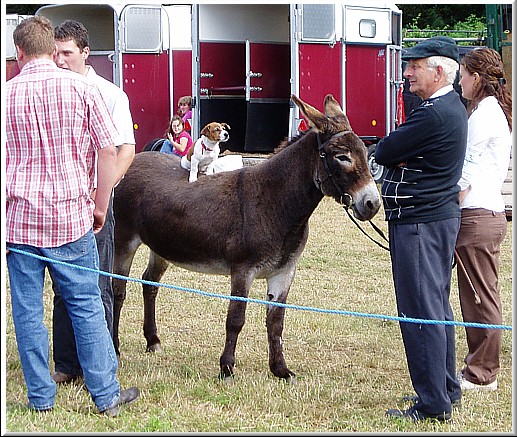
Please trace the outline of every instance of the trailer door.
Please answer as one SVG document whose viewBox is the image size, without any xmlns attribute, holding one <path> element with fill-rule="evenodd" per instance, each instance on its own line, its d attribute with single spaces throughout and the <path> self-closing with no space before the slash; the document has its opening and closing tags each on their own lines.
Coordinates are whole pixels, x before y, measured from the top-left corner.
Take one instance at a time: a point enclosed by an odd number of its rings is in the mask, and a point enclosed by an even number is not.
<svg viewBox="0 0 517 437">
<path fill-rule="evenodd" d="M 257 151 L 269 151 L 278 145 L 288 135 L 290 86 L 290 47 L 288 43 L 263 43 L 246 41 L 246 90 L 247 112 L 245 145 L 244 150 L 248 152 Z"/>
<path fill-rule="evenodd" d="M 199 116 L 199 130 L 210 121 L 227 122 L 231 127 L 230 140 L 221 147 L 233 151 L 272 151 L 287 134 L 290 86 L 289 5 L 235 4 L 202 4 L 193 6 L 193 51 L 194 95 L 198 104 L 195 111 Z"/>
<path fill-rule="evenodd" d="M 346 100 L 347 114 L 352 127 L 359 135 L 384 137 L 386 133 L 386 47 L 363 45 L 354 45 L 350 44 L 345 47 L 347 61 L 345 66 L 346 88 Z"/>
<path fill-rule="evenodd" d="M 245 42 L 208 42 L 200 41 L 199 46 L 199 82 L 200 86 L 199 125 L 200 130 L 209 123 L 214 121 L 228 123 L 231 128 L 229 141 L 220 146 L 230 150 L 242 150 L 245 142 L 246 128 L 245 72 Z"/>
<path fill-rule="evenodd" d="M 128 5 L 123 10 L 121 16 L 121 26 L 122 54 L 121 71 L 123 87 L 129 98 L 131 112 L 135 128 L 136 152 L 141 151 L 148 142 L 158 137 L 162 137 L 169 123 L 170 117 L 170 72 L 169 51 L 163 49 L 163 32 L 164 20 L 162 20 L 163 9 L 159 5 L 139 6 Z"/>
<path fill-rule="evenodd" d="M 343 105 L 343 84 L 342 80 L 343 56 L 341 43 L 337 42 L 339 36 L 336 32 L 336 24 L 340 22 L 335 4 L 298 4 L 291 7 L 291 71 L 292 79 L 291 92 L 309 104 L 322 111 L 324 99 L 327 94 L 332 94 L 339 103 Z M 290 117 L 289 133 L 291 137 L 297 134 L 298 130 L 308 128 L 296 106 L 292 106 Z"/>
</svg>

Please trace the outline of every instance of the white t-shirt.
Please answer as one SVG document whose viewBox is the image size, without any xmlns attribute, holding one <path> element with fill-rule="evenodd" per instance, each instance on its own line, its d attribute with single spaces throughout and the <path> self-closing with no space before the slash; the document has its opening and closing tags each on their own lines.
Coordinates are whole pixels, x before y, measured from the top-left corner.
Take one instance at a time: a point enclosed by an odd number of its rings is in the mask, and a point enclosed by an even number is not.
<svg viewBox="0 0 517 437">
<path fill-rule="evenodd" d="M 504 212 L 505 204 L 501 191 L 509 167 L 512 143 L 510 130 L 504 113 L 497 100 L 494 96 L 489 96 L 479 102 L 478 106 L 469 117 L 468 124 L 468 133 L 466 154 L 461 177 L 459 184 L 463 191 L 470 186 L 470 190 L 461 204 L 460 208 L 481 208 L 497 212 Z"/>
<path fill-rule="evenodd" d="M 96 73 L 92 66 L 88 66 L 87 78 L 96 84 L 108 108 L 118 132 L 115 143 L 117 147 L 123 144 L 136 144 L 134 134 L 132 118 L 129 107 L 129 100 L 125 92 L 114 84 Z"/>
</svg>

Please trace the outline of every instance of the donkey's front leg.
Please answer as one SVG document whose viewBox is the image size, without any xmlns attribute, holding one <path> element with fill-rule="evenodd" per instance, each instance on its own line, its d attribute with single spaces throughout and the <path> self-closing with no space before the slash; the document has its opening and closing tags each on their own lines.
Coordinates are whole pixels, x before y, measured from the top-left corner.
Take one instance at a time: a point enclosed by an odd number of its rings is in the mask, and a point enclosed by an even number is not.
<svg viewBox="0 0 517 437">
<path fill-rule="evenodd" d="M 154 285 L 143 284 L 144 314 L 144 321 L 143 326 L 144 336 L 147 341 L 146 352 L 161 352 L 162 350 L 159 338 L 157 332 L 156 319 L 155 315 L 156 311 L 156 299 L 159 287 Z M 151 251 L 147 268 L 143 274 L 142 279 L 153 282 L 159 282 L 168 267 L 168 261 Z"/>
<path fill-rule="evenodd" d="M 124 280 L 113 278 L 112 280 L 114 295 L 113 320 L 113 342 L 115 350 L 117 356 L 120 356 L 120 350 L 119 329 L 121 313 L 122 309 L 126 296 L 126 288 L 127 284 L 126 280 Z M 116 272 L 114 273 L 121 274 Z"/>
<path fill-rule="evenodd" d="M 292 382 L 295 378 L 295 374 L 287 368 L 283 353 L 282 341 L 282 337 L 284 325 L 285 307 L 273 305 L 268 305 L 266 311 L 266 324 L 268 337 L 269 353 L 269 364 L 271 372 L 276 376 L 284 379 L 288 382 Z M 269 301 L 284 303 L 286 302 L 290 286 L 294 277 L 294 268 L 285 270 L 272 277 L 267 279 L 268 291 L 267 297 Z"/>
<path fill-rule="evenodd" d="M 237 300 L 231 300 L 228 307 L 226 322 L 226 337 L 224 350 L 220 358 L 220 378 L 230 383 L 234 374 L 235 354 L 237 340 L 240 333 L 245 322 L 246 302 Z M 234 271 L 231 275 L 231 295 L 247 298 L 254 277 L 247 272 L 243 273 Z"/>
</svg>

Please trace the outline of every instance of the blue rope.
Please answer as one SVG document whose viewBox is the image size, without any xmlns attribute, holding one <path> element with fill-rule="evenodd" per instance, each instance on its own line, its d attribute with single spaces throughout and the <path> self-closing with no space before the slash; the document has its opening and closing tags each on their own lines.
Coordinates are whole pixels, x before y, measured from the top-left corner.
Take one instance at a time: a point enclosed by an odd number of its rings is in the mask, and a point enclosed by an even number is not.
<svg viewBox="0 0 517 437">
<path fill-rule="evenodd" d="M 490 329 L 512 330 L 512 326 L 488 324 L 469 322 L 443 321 L 391 316 L 376 314 L 364 313 L 352 311 L 325 309 L 314 307 L 294 305 L 271 301 L 235 296 L 231 296 L 208 292 L 195 289 L 140 279 L 131 278 L 102 271 L 74 265 L 60 261 L 50 259 L 42 256 L 17 249 L 9 248 L 9 251 L 34 257 L 34 258 L 86 271 L 98 273 L 105 276 L 110 276 L 117 279 L 141 283 L 147 285 L 168 288 L 198 294 L 203 296 L 240 301 L 287 308 L 305 311 L 309 311 L 328 314 L 335 314 L 380 319 L 384 321 L 391 320 L 401 322 L 421 324 L 438 324 Z"/>
</svg>

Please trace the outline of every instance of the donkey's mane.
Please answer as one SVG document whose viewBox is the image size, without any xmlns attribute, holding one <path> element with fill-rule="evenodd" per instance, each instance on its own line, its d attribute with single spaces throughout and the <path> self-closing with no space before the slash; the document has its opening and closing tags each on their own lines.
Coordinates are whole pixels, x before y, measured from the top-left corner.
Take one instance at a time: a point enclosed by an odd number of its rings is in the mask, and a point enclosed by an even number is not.
<svg viewBox="0 0 517 437">
<path fill-rule="evenodd" d="M 274 149 L 273 154 L 274 155 L 278 154 L 281 151 L 296 142 L 308 133 L 310 131 L 302 131 L 304 132 L 300 132 L 295 136 L 290 139 L 286 138 Z"/>
</svg>

